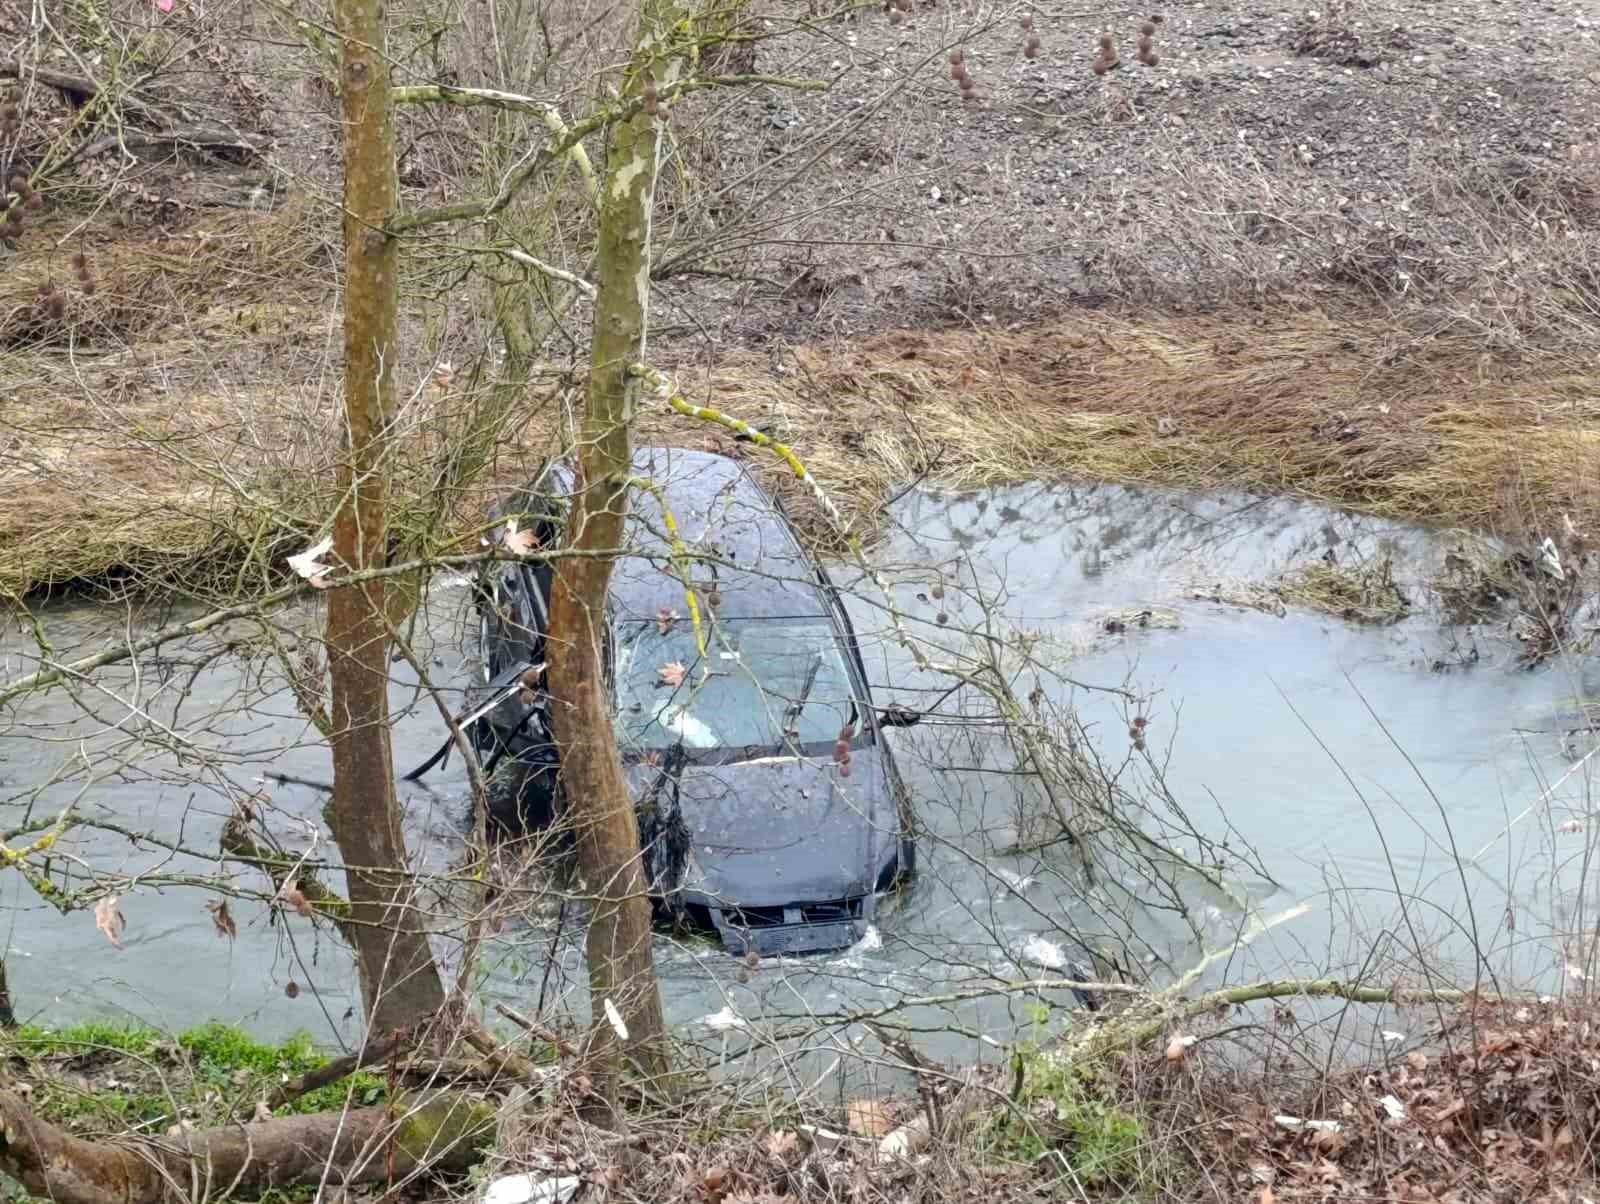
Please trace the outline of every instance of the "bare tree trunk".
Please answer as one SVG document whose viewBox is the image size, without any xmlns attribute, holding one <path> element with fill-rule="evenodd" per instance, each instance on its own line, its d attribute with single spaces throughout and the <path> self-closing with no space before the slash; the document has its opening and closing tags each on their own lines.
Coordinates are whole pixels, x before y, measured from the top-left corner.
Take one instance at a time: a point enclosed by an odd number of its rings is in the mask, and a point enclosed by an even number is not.
<svg viewBox="0 0 1600 1204">
<path fill-rule="evenodd" d="M 493 1111 L 486 1105 L 448 1094 L 397 1112 L 384 1106 L 286 1117 L 178 1135 L 168 1139 L 121 1138 L 114 1142 L 88 1142 L 36 1117 L 16 1093 L 0 1090 L 0 1171 L 18 1181 L 32 1194 L 62 1204 L 156 1204 L 174 1197 L 204 1199 L 267 1188 L 320 1182 L 327 1167 L 331 1183 L 364 1183 L 396 1180 L 424 1166 L 464 1172 L 493 1134 Z"/>
<path fill-rule="evenodd" d="M 382 1033 L 421 1020 L 441 1007 L 445 995 L 415 901 L 394 787 L 387 701 L 388 635 L 385 582 L 378 580 L 328 593 L 327 638 L 333 725 L 333 827 L 347 870 L 350 922 L 370 1031 Z M 334 554 L 353 571 L 383 565 L 386 555 L 385 461 L 394 406 L 393 361 L 396 345 L 397 245 L 382 230 L 396 204 L 394 145 L 381 0 L 337 0 L 336 17 L 342 45 L 345 283 L 344 287 L 346 462 L 341 467 L 342 504 L 334 528 Z"/>
<path fill-rule="evenodd" d="M 651 223 L 659 154 L 658 117 L 642 111 L 613 127 L 600 205 L 591 375 L 577 453 L 579 487 L 568 526 L 570 544 L 588 554 L 562 558 L 552 591 L 548 661 L 565 795 L 575 827 L 580 871 L 592 905 L 586 948 L 594 1022 L 590 1048 L 590 1073 L 598 1098 L 614 1111 L 619 1092 L 623 1048 L 638 1071 L 651 1075 L 665 1072 L 664 1026 L 651 949 L 650 907 L 641 865 L 637 823 L 619 761 L 605 679 L 606 597 L 613 564 L 608 552 L 621 546 L 632 457 L 631 425 L 639 384 L 628 376 L 628 365 L 643 354 L 647 326 Z M 658 90 L 671 83 L 678 64 L 661 43 L 675 11 L 670 4 L 645 0 L 636 50 L 621 89 L 625 101 L 642 96 L 648 78 Z M 620 1013 L 628 1036 L 624 1044 L 603 1011 L 608 1000 Z"/>
</svg>

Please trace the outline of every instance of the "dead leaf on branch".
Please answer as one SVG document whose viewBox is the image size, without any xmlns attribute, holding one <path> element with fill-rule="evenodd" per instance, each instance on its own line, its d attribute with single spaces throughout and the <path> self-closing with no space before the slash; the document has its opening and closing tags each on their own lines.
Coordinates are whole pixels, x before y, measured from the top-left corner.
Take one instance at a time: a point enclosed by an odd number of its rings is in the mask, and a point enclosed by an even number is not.
<svg viewBox="0 0 1600 1204">
<path fill-rule="evenodd" d="M 232 917 L 226 899 L 219 899 L 207 902 L 206 907 L 211 916 L 218 936 L 233 940 L 238 936 L 236 924 Z"/>
<path fill-rule="evenodd" d="M 661 607 L 656 613 L 655 620 L 659 634 L 666 635 L 670 633 L 679 617 L 676 612 L 666 607 Z"/>
<path fill-rule="evenodd" d="M 282 905 L 293 910 L 301 916 L 310 917 L 313 913 L 312 905 L 301 889 L 298 880 L 293 880 L 285 883 L 278 893 L 277 898 Z"/>
<path fill-rule="evenodd" d="M 526 556 L 532 554 L 540 545 L 535 533 L 530 530 L 520 530 L 515 519 L 507 519 L 503 540 L 503 544 L 507 551 L 516 556 Z"/>
<path fill-rule="evenodd" d="M 681 686 L 687 677 L 687 667 L 680 661 L 670 661 L 658 667 L 657 671 L 659 684 L 674 688 Z"/>
<path fill-rule="evenodd" d="M 114 948 L 123 949 L 120 938 L 125 926 L 125 918 L 118 908 L 119 895 L 109 895 L 102 898 L 94 907 L 95 927 L 105 935 Z"/>
</svg>

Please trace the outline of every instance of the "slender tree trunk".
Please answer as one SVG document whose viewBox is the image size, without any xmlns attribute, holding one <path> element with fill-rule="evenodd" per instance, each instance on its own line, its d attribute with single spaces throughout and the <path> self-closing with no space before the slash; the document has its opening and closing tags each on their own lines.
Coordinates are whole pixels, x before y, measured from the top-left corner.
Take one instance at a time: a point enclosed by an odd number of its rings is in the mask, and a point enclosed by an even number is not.
<svg viewBox="0 0 1600 1204">
<path fill-rule="evenodd" d="M 592 908 L 586 948 L 594 1022 L 590 1048 L 590 1073 L 598 1098 L 615 1109 L 624 1052 L 639 1072 L 649 1075 L 665 1072 L 664 1026 L 651 949 L 650 910 L 631 799 L 620 767 L 605 680 L 603 649 L 611 558 L 603 555 L 562 558 L 552 592 L 548 661 L 565 795 L 575 827 L 580 871 Z M 647 328 L 651 222 L 659 156 L 659 119 L 644 111 L 613 127 L 600 204 L 591 376 L 577 452 L 579 487 L 568 526 L 570 544 L 592 554 L 621 546 L 632 457 L 631 424 L 639 385 L 628 376 L 628 364 L 642 356 Z M 671 83 L 677 60 L 662 53 L 661 36 L 671 28 L 672 6 L 646 0 L 637 47 L 623 82 L 623 97 L 638 97 L 651 74 L 658 89 Z M 605 1016 L 607 1000 L 620 1012 L 628 1036 L 624 1043 Z"/>
<path fill-rule="evenodd" d="M 333 827 L 347 870 L 347 886 L 361 987 L 370 1031 L 383 1032 L 424 1019 L 444 1003 L 442 984 L 415 901 L 394 786 L 387 700 L 388 632 L 384 581 L 329 592 L 327 630 L 333 729 Z M 382 232 L 397 200 L 382 0 L 337 0 L 336 17 L 342 48 L 345 284 L 344 323 L 346 444 L 340 482 L 344 500 L 333 530 L 337 560 L 352 570 L 383 565 L 386 555 L 385 456 L 394 404 L 393 361 L 396 344 L 397 245 Z"/>
</svg>

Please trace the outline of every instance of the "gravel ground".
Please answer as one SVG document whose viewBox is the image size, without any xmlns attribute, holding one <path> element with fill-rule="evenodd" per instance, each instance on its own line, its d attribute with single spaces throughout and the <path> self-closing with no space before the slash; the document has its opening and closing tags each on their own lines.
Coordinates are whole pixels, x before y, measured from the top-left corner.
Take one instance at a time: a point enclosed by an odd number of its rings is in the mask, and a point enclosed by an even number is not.
<svg viewBox="0 0 1600 1204">
<path fill-rule="evenodd" d="M 1353 289 L 1386 300 L 1460 295 L 1515 278 L 1518 292 L 1575 274 L 1591 310 L 1600 174 L 1596 142 L 1600 16 L 1589 2 L 1339 3 L 1292 9 L 1250 2 L 1164 6 L 1155 38 L 1156 67 L 1132 61 L 1142 12 L 924 4 L 896 24 L 878 8 L 809 23 L 790 6 L 765 21 L 778 36 L 760 46 L 761 71 L 840 77 L 826 94 L 760 88 L 705 102 L 704 124 L 680 135 L 679 148 L 689 178 L 747 180 L 714 192 L 704 211 L 677 221 L 663 259 L 666 332 L 752 346 L 951 322 L 1026 321 L 1069 305 L 1158 304 L 1166 308 Z M 1100 31 L 1113 34 L 1123 61 L 1102 78 L 1089 69 Z M 945 62 L 949 49 L 960 46 L 979 99 L 965 104 Z M 738 280 L 671 274 L 695 249 Z M 1024 59 L 1020 13 L 1031 12 L 1041 56 Z"/>
</svg>

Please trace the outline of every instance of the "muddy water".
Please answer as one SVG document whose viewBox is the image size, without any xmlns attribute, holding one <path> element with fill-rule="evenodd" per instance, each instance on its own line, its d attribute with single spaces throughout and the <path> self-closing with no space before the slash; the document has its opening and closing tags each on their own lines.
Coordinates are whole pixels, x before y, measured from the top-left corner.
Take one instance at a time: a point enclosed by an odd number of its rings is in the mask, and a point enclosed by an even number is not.
<svg viewBox="0 0 1600 1204">
<path fill-rule="evenodd" d="M 1281 500 L 1042 485 L 959 497 L 920 491 L 899 500 L 877 560 L 906 630 L 947 660 L 1025 630 L 1051 671 L 1018 671 L 1018 692 L 1078 708 L 1094 751 L 1111 768 L 1129 763 L 1129 715 L 1142 715 L 1153 760 L 1126 781 L 1149 783 L 1152 763 L 1198 832 L 1254 853 L 1254 869 L 1231 863 L 1226 890 L 1185 888 L 1198 935 L 1132 878 L 1088 893 L 1072 850 L 1059 842 L 1025 854 L 1040 801 L 1019 784 L 1014 752 L 987 722 L 993 702 L 969 688 L 944 698 L 930 722 L 892 736 L 928 831 L 917 885 L 881 911 L 878 931 L 846 953 L 745 967 L 700 940 L 660 935 L 658 949 L 669 1016 L 682 1032 L 720 1043 L 722 1032 L 702 1019 L 729 1008 L 759 1032 L 908 998 L 942 997 L 911 1012 L 934 1051 L 971 1054 L 977 1034 L 1004 1041 L 1030 1016 L 1028 1001 L 968 998 L 1069 948 L 1068 929 L 1105 930 L 1104 908 L 1115 905 L 1137 972 L 1168 976 L 1240 931 L 1240 900 L 1269 913 L 1307 902 L 1309 912 L 1265 934 L 1211 977 L 1352 970 L 1379 931 L 1397 933 L 1388 956 L 1404 964 L 1409 947 L 1467 967 L 1475 945 L 1495 975 L 1553 984 L 1570 954 L 1552 934 L 1584 922 L 1579 893 L 1589 835 L 1556 830 L 1584 810 L 1586 775 L 1578 771 L 1526 819 L 1512 822 L 1571 763 L 1557 717 L 1597 684 L 1584 664 L 1521 672 L 1500 629 L 1449 629 L 1421 589 L 1453 540 Z M 354 984 L 344 951 L 296 924 L 273 926 L 259 902 L 236 901 L 237 941 L 219 939 L 193 879 L 207 874 L 228 798 L 242 790 L 269 789 L 286 844 L 326 852 L 316 789 L 261 781 L 270 772 L 325 779 L 328 756 L 297 713 L 272 662 L 227 653 L 214 633 L 20 706 L 0 723 L 0 823 L 9 828 L 77 801 L 81 814 L 158 836 L 177 849 L 135 844 L 117 833 L 80 830 L 63 842 L 58 872 L 74 858 L 123 875 L 124 949 L 113 950 L 87 914 L 56 915 L 13 873 L 0 878 L 0 931 L 19 1013 L 57 1021 L 116 1014 L 175 1028 L 211 1018 L 243 1022 L 268 1036 L 304 1028 L 333 1044 L 354 1038 Z M 1343 565 L 1388 555 L 1417 609 L 1399 625 L 1365 628 L 1292 607 L 1282 614 L 1216 599 L 1262 597 L 1239 589 L 1329 552 Z M 486 996 L 557 1014 L 584 1010 L 580 953 L 572 918 L 551 904 L 491 940 L 478 984 Z M 880 700 L 925 707 L 950 681 L 913 665 L 874 586 L 840 567 Z M 445 870 L 458 852 L 466 783 L 455 761 L 424 789 L 403 786 L 411 847 L 430 869 Z M 462 613 L 464 589 L 438 587 L 414 636 L 434 684 L 457 689 L 477 672 Z M 93 650 L 174 617 L 123 608 L 68 606 L 41 616 L 58 656 Z M 395 665 L 396 758 L 407 767 L 435 747 L 441 723 L 409 668 Z M 22 629 L 6 625 L 4 676 L 29 670 L 35 651 Z M 282 615 L 280 631 L 315 616 Z"/>
</svg>

